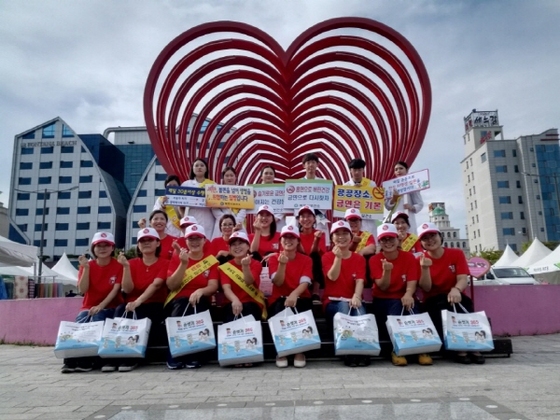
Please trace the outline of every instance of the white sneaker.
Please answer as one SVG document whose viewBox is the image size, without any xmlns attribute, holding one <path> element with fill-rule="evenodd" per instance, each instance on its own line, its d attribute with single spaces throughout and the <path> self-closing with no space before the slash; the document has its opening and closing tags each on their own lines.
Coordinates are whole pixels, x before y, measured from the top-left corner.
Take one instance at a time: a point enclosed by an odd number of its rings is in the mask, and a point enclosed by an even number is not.
<svg viewBox="0 0 560 420">
<path fill-rule="evenodd" d="M 113 365 L 105 365 L 101 368 L 101 372 L 106 372 L 104 373 L 111 372 L 115 372 L 117 369 L 117 367 Z"/>
<path fill-rule="evenodd" d="M 118 371 L 121 372 L 129 372 L 134 370 L 137 366 L 137 364 L 132 364 L 134 365 L 122 365 L 118 367 Z"/>
</svg>

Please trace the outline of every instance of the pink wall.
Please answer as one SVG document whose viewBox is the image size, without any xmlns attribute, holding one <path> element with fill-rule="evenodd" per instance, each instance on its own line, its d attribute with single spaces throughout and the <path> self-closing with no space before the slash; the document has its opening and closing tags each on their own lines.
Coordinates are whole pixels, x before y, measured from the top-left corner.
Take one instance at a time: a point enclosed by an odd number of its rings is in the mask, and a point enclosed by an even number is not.
<svg viewBox="0 0 560 420">
<path fill-rule="evenodd" d="M 475 286 L 475 310 L 485 310 L 492 322 L 492 328 L 495 335 L 524 335 L 547 334 L 560 332 L 560 312 L 557 305 L 560 300 L 560 285 L 518 286 Z M 7 343 L 27 343 L 51 345 L 55 342 L 59 324 L 61 320 L 73 321 L 81 307 L 82 298 L 47 298 L 27 300 L 0 300 L 0 339 Z"/>
</svg>

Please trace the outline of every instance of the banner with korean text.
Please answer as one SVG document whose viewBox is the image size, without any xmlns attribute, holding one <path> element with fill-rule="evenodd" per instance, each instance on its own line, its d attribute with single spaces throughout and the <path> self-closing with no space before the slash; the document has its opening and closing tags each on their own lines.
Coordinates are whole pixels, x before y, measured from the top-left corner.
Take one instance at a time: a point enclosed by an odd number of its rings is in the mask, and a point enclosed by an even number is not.
<svg viewBox="0 0 560 420">
<path fill-rule="evenodd" d="M 296 210 L 303 206 L 308 205 L 315 209 L 324 210 L 332 210 L 333 184 L 331 180 L 313 179 L 314 180 L 300 179 L 295 180 L 287 180 L 285 183 L 284 210 Z"/>
<path fill-rule="evenodd" d="M 381 219 L 383 216 L 383 203 L 384 201 L 383 188 L 377 187 L 361 187 L 336 185 L 333 201 L 333 213 L 334 217 L 344 217 L 345 211 L 350 208 L 354 208 L 359 209 L 364 219 Z"/>
<path fill-rule="evenodd" d="M 175 206 L 190 207 L 206 207 L 205 189 L 203 188 L 184 186 L 170 186 L 166 188 L 167 204 Z"/>
<path fill-rule="evenodd" d="M 400 177 L 383 182 L 383 187 L 385 191 L 385 199 L 391 199 L 395 191 L 400 195 L 430 188 L 429 171 L 426 169 L 421 171 L 410 173 Z"/>
<path fill-rule="evenodd" d="M 209 184 L 205 186 L 206 200 L 206 206 L 213 208 L 251 209 L 255 206 L 254 202 L 253 189 L 249 186 L 238 186 L 214 184 Z"/>
<path fill-rule="evenodd" d="M 249 214 L 256 214 L 260 206 L 267 205 L 272 208 L 275 214 L 279 214 L 284 212 L 284 200 L 285 188 L 284 184 L 251 184 L 247 186 L 253 188 L 254 205 L 254 209 L 246 211 Z"/>
</svg>

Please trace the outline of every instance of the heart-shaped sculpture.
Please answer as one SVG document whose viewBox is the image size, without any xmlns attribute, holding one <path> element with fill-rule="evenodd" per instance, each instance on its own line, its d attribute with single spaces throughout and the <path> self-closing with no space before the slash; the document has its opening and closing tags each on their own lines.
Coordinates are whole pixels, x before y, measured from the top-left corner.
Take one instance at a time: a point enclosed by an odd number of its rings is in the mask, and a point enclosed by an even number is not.
<svg viewBox="0 0 560 420">
<path fill-rule="evenodd" d="M 348 178 L 347 165 L 352 158 L 362 158 L 367 161 L 366 175 L 378 183 L 393 177 L 393 164 L 400 159 L 412 164 L 420 149 L 427 129 L 431 107 L 431 91 L 429 79 L 421 58 L 411 44 L 396 31 L 374 20 L 350 17 L 327 20 L 306 30 L 285 50 L 272 38 L 260 29 L 239 22 L 214 22 L 193 27 L 170 42 L 158 56 L 148 76 L 144 96 L 144 112 L 147 128 L 155 153 L 166 172 L 187 179 L 192 162 L 199 156 L 208 160 L 211 178 L 220 180 L 220 173 L 226 165 L 236 166 L 239 184 L 257 182 L 261 168 L 269 163 L 274 166 L 279 180 L 302 177 L 302 155 L 312 152 L 320 156 L 319 174 L 340 184 Z"/>
</svg>

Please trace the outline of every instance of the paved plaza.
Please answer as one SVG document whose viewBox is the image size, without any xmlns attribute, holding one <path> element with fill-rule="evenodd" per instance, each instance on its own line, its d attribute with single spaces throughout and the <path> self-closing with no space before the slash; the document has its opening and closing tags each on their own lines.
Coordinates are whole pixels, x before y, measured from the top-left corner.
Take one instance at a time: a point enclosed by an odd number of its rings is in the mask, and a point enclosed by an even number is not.
<svg viewBox="0 0 560 420">
<path fill-rule="evenodd" d="M 189 419 L 402 419 L 426 420 L 447 419 L 560 419 L 560 334 L 553 335 L 513 338 L 514 354 L 509 358 L 489 358 L 485 365 L 459 365 L 448 360 L 436 359 L 434 366 L 423 367 L 413 363 L 406 367 L 394 367 L 388 360 L 374 360 L 369 368 L 350 368 L 337 361 L 310 361 L 305 369 L 279 369 L 271 362 L 252 368 L 221 368 L 215 363 L 196 370 L 169 371 L 164 365 L 143 366 L 130 373 L 103 373 L 99 372 L 60 374 L 61 361 L 54 357 L 52 347 L 0 345 L 0 419 L 112 419 L 116 420 Z"/>
</svg>

